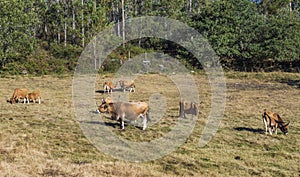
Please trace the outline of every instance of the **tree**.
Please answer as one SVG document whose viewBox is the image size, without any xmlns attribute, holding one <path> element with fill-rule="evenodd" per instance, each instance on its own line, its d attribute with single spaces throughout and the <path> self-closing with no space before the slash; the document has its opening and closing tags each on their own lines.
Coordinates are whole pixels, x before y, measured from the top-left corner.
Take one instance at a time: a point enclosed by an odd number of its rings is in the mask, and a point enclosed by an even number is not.
<svg viewBox="0 0 300 177">
<path fill-rule="evenodd" d="M 5 64 L 14 60 L 19 60 L 23 59 L 33 51 L 34 47 L 34 40 L 35 20 L 36 20 L 34 12 L 33 2 L 29 1 L 15 0 L 9 1 L 0 1 L 0 14 L 1 18 L 0 23 L 0 68 L 5 67 Z"/>
</svg>

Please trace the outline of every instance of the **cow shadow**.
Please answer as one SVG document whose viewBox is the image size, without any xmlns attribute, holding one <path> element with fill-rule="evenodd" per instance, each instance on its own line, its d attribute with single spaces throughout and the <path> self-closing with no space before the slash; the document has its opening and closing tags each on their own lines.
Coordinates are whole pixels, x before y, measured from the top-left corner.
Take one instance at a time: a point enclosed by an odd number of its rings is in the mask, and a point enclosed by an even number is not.
<svg viewBox="0 0 300 177">
<path fill-rule="evenodd" d="M 118 122 L 114 123 L 115 122 L 107 122 L 93 121 L 80 121 L 80 123 L 91 124 L 96 125 L 100 125 L 107 126 L 115 128 L 120 126 Z"/>
<path fill-rule="evenodd" d="M 300 89 L 300 80 L 287 80 L 289 81 L 284 81 L 280 83 L 284 83 L 290 86 L 296 87 L 296 88 Z"/>
<path fill-rule="evenodd" d="M 237 131 L 246 131 L 254 133 L 258 133 L 263 134 L 264 132 L 264 130 L 260 128 L 256 128 L 246 127 L 235 127 L 234 129 Z"/>
<path fill-rule="evenodd" d="M 112 92 L 123 92 L 123 89 L 119 88 L 115 88 L 117 89 L 113 89 Z M 103 90 L 97 90 L 94 92 L 99 93 L 103 94 L 106 93 L 108 94 L 108 92 Z"/>
</svg>

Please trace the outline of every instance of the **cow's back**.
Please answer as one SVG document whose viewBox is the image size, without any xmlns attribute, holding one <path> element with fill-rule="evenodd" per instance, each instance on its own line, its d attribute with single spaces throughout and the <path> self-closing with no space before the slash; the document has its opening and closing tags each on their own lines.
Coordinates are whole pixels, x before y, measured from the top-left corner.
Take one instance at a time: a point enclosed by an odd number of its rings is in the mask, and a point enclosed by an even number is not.
<svg viewBox="0 0 300 177">
<path fill-rule="evenodd" d="M 277 122 L 281 122 L 280 123 L 284 121 L 282 119 L 279 115 L 279 114 L 272 112 L 266 112 L 266 115 L 269 116 L 269 117 Z"/>
<path fill-rule="evenodd" d="M 147 103 L 143 102 L 130 103 L 126 102 L 115 102 L 117 103 L 112 103 L 113 105 L 113 112 L 121 116 L 125 114 L 125 117 L 130 120 L 135 119 L 141 114 L 145 115 L 149 108 Z"/>
</svg>

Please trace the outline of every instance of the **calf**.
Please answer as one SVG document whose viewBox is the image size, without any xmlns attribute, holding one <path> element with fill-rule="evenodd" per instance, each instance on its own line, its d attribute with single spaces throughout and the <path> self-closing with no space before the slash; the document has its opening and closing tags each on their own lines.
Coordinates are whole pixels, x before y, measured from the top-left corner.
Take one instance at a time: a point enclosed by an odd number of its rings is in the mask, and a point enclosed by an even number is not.
<svg viewBox="0 0 300 177">
<path fill-rule="evenodd" d="M 180 110 L 179 117 L 184 118 L 186 118 L 186 115 L 184 114 L 192 114 L 192 116 L 195 115 L 197 116 L 200 108 L 200 103 L 191 102 L 182 100 L 179 102 Z"/>
<path fill-rule="evenodd" d="M 10 99 L 10 103 L 12 104 L 20 101 L 18 100 L 20 99 L 24 99 L 24 103 L 26 103 L 26 99 L 27 100 L 29 104 L 28 95 L 28 90 L 26 88 L 20 89 L 21 88 L 17 88 L 13 90 L 15 91 L 14 92 L 11 98 Z"/>
<path fill-rule="evenodd" d="M 268 134 L 268 130 L 270 135 L 272 135 L 272 132 L 276 132 L 274 133 L 277 134 L 277 130 L 278 126 L 279 128 L 286 136 L 288 133 L 288 128 L 289 122 L 287 123 L 284 122 L 280 116 L 276 113 L 269 111 L 264 110 L 264 112 L 262 116 L 265 127 L 265 134 Z"/>
<path fill-rule="evenodd" d="M 29 101 L 33 101 L 35 103 L 37 99 L 39 104 L 41 103 L 41 96 L 40 91 L 34 91 L 36 92 L 29 93 L 28 96 Z"/>
<path fill-rule="evenodd" d="M 108 103 L 103 100 L 101 105 L 98 108 L 97 112 L 102 113 L 109 113 L 111 114 L 113 118 L 120 122 L 120 129 L 124 131 L 124 124 L 125 118 L 131 121 L 133 120 L 134 121 L 141 117 L 143 118 L 143 130 L 145 130 L 147 126 L 147 121 L 149 121 L 149 107 L 147 103 L 143 102 L 129 102 L 131 103 L 125 102 L 115 102 L 117 103 L 110 102 Z"/>
<path fill-rule="evenodd" d="M 117 84 L 115 85 L 111 82 L 106 82 L 103 84 L 104 94 L 107 90 L 108 94 L 110 91 L 112 94 L 112 90 L 115 89 Z"/>
<path fill-rule="evenodd" d="M 125 92 L 126 89 L 129 89 L 129 92 L 135 92 L 135 84 L 133 80 L 131 81 L 126 81 L 120 80 L 122 81 L 119 81 L 121 88 Z"/>
</svg>

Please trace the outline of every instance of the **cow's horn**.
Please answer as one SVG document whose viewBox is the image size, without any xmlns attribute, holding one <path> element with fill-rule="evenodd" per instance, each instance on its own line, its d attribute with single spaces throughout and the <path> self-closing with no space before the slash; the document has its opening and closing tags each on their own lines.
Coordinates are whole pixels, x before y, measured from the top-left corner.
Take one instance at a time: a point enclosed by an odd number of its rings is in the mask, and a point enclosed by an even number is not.
<svg viewBox="0 0 300 177">
<path fill-rule="evenodd" d="M 286 126 L 290 124 L 290 120 L 289 122 L 284 125 Z"/>
</svg>

